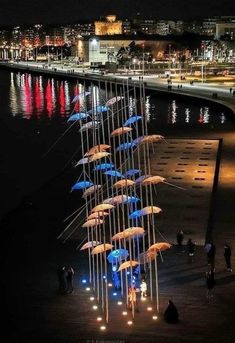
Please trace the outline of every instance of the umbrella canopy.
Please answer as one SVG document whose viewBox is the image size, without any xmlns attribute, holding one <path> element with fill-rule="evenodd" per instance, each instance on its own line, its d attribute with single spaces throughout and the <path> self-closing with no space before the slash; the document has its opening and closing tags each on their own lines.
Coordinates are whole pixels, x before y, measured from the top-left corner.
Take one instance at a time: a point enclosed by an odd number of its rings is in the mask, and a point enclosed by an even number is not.
<svg viewBox="0 0 235 343">
<path fill-rule="evenodd" d="M 101 185 L 96 185 L 92 186 L 86 189 L 83 194 L 82 197 L 84 198 L 94 193 L 94 192 L 102 187 Z"/>
<path fill-rule="evenodd" d="M 101 212 L 107 210 L 112 209 L 115 207 L 111 204 L 107 204 L 103 203 L 104 204 L 100 204 L 94 207 L 91 211 L 92 213 L 95 212 Z"/>
<path fill-rule="evenodd" d="M 107 170 L 114 168 L 114 164 L 112 163 L 102 163 L 97 165 L 96 165 L 94 169 L 95 171 L 102 170 L 100 171 Z"/>
<path fill-rule="evenodd" d="M 123 124 L 124 128 L 126 126 L 128 126 L 136 122 L 138 122 L 136 121 L 143 119 L 141 118 L 143 117 L 139 116 L 136 115 L 131 117 Z"/>
<path fill-rule="evenodd" d="M 147 206 L 149 207 L 144 207 L 143 209 L 132 212 L 129 216 L 129 219 L 133 219 L 137 218 L 141 216 L 147 215 L 155 213 L 157 214 L 161 212 L 162 211 L 159 207 L 155 206 Z"/>
<path fill-rule="evenodd" d="M 106 144 L 101 144 L 99 145 L 94 146 L 83 156 L 90 156 L 95 154 L 99 152 L 104 152 L 106 150 L 111 148 L 111 146 Z"/>
<path fill-rule="evenodd" d="M 141 183 L 147 178 L 151 177 L 153 175 L 143 175 L 139 177 L 135 180 L 135 181 L 136 184 L 140 184 Z"/>
<path fill-rule="evenodd" d="M 124 194 L 123 195 L 119 195 L 114 197 L 105 199 L 102 203 L 115 205 L 122 204 L 135 203 L 139 201 L 140 201 L 140 199 L 136 197 L 130 196 L 128 196 Z"/>
<path fill-rule="evenodd" d="M 139 255 L 139 260 L 140 264 L 143 264 L 148 263 L 155 259 L 156 255 L 157 257 L 157 252 L 155 251 L 150 251 L 148 252 L 144 252 L 140 254 Z"/>
<path fill-rule="evenodd" d="M 86 243 L 80 248 L 80 250 L 84 250 L 95 247 L 96 246 L 101 243 L 97 241 L 90 241 Z"/>
<path fill-rule="evenodd" d="M 156 243 L 150 246 L 148 250 L 147 251 L 147 252 L 158 251 L 163 251 L 168 249 L 171 248 L 171 244 L 170 244 L 166 242 L 159 242 L 161 243 Z"/>
<path fill-rule="evenodd" d="M 146 185 L 157 184 L 163 182 L 167 181 L 166 180 L 166 179 L 160 176 L 150 176 L 146 178 L 142 181 L 142 185 Z"/>
<path fill-rule="evenodd" d="M 128 251 L 125 249 L 117 249 L 112 251 L 111 251 L 107 257 L 107 258 L 110 264 L 111 263 L 116 263 L 119 259 L 119 261 L 127 258 L 129 255 Z"/>
<path fill-rule="evenodd" d="M 107 212 L 102 211 L 100 212 L 95 212 L 91 214 L 87 217 L 87 220 L 89 220 L 102 217 L 105 217 L 110 214 Z"/>
<path fill-rule="evenodd" d="M 89 115 L 87 113 L 79 112 L 80 113 L 76 113 L 72 115 L 71 115 L 67 121 L 68 122 L 80 120 L 87 118 Z"/>
<path fill-rule="evenodd" d="M 91 254 L 94 255 L 105 252 L 105 251 L 110 250 L 112 249 L 113 245 L 111 244 L 105 243 L 107 244 L 102 244 L 98 245 L 92 250 Z"/>
<path fill-rule="evenodd" d="M 89 159 L 86 157 L 81 159 L 75 164 L 75 167 L 79 165 L 81 165 L 89 163 Z"/>
<path fill-rule="evenodd" d="M 81 126 L 81 129 L 80 127 L 79 132 L 82 132 L 87 130 L 92 129 L 96 127 L 101 123 L 97 121 L 91 121 Z"/>
<path fill-rule="evenodd" d="M 111 136 L 119 136 L 129 132 L 132 131 L 132 128 L 128 127 L 122 127 L 118 128 L 113 131 L 112 130 Z"/>
<path fill-rule="evenodd" d="M 104 157 L 106 157 L 110 155 L 110 153 L 104 152 L 99 152 L 97 153 L 96 153 L 93 155 L 89 157 L 89 161 L 92 162 L 96 160 L 100 159 Z"/>
<path fill-rule="evenodd" d="M 104 221 L 103 220 L 99 218 L 94 218 L 96 219 L 92 219 L 85 222 L 82 226 L 83 227 L 87 228 L 92 227 L 103 224 Z"/>
<path fill-rule="evenodd" d="M 110 99 L 106 102 L 105 106 L 111 106 L 115 104 L 117 102 L 124 98 L 125 97 L 117 96 L 115 97 L 114 97 Z"/>
<path fill-rule="evenodd" d="M 135 175 L 136 174 L 140 174 L 141 172 L 141 170 L 139 169 L 132 169 L 128 170 L 125 174 L 126 177 Z"/>
<path fill-rule="evenodd" d="M 93 183 L 89 181 L 84 181 L 86 180 L 75 183 L 72 187 L 71 191 L 76 190 L 78 190 L 83 189 L 88 187 L 93 186 Z"/>
<path fill-rule="evenodd" d="M 114 187 L 118 189 L 119 189 L 129 186 L 133 186 L 135 182 L 132 180 L 128 179 L 124 179 L 124 180 L 117 181 L 113 186 Z"/>
<path fill-rule="evenodd" d="M 147 142 L 152 143 L 157 142 L 163 139 L 164 139 L 164 137 L 160 135 L 150 135 L 146 136 L 143 136 L 143 138 L 140 143 L 144 143 Z"/>
<path fill-rule="evenodd" d="M 113 170 L 109 170 L 103 173 L 106 175 L 109 175 L 110 176 L 123 178 L 124 177 L 119 171 Z"/>
<path fill-rule="evenodd" d="M 73 103 L 88 95 L 90 95 L 90 92 L 86 91 L 87 92 L 84 92 L 75 96 L 72 101 L 72 103 Z"/>
<path fill-rule="evenodd" d="M 89 114 L 93 113 L 97 114 L 95 113 L 101 113 L 106 112 L 108 111 L 108 107 L 99 105 L 95 107 L 88 111 Z"/>
<path fill-rule="evenodd" d="M 127 150 L 131 148 L 133 148 L 137 145 L 133 142 L 127 142 L 129 143 L 125 142 L 127 143 L 123 143 L 119 145 L 116 149 L 116 151 L 123 151 Z"/>
<path fill-rule="evenodd" d="M 124 270 L 128 268 L 132 268 L 140 264 L 139 263 L 139 262 L 132 260 L 128 260 L 130 261 L 127 261 L 121 264 L 118 270 L 119 271 Z"/>
<path fill-rule="evenodd" d="M 129 227 L 123 231 L 116 234 L 112 237 L 112 240 L 116 240 L 128 238 L 130 237 L 131 238 L 139 235 L 143 235 L 145 231 L 144 228 L 140 227 Z"/>
</svg>

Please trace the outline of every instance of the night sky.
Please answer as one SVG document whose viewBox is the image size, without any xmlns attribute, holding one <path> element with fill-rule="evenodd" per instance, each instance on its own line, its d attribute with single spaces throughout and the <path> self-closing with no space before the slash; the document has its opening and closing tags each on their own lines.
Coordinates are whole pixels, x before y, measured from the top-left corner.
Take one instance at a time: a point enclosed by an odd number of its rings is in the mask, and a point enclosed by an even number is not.
<svg viewBox="0 0 235 343">
<path fill-rule="evenodd" d="M 107 14 L 116 14 L 120 17 L 133 18 L 138 11 L 144 17 L 153 17 L 159 19 L 193 19 L 204 18 L 215 15 L 235 15 L 235 1 L 229 0 L 138 0 L 53 0 L 0 0 L 0 26 L 5 25 L 25 24 L 36 23 L 48 24 L 61 23 L 78 22 L 82 20 L 91 20 L 96 19 Z"/>
</svg>

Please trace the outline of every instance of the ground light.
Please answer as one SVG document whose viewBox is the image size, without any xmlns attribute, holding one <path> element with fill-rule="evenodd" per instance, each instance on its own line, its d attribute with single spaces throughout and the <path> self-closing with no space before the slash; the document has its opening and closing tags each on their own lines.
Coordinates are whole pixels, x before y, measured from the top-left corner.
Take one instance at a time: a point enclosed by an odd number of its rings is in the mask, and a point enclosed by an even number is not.
<svg viewBox="0 0 235 343">
<path fill-rule="evenodd" d="M 133 325 L 133 321 L 129 320 L 128 322 L 127 320 L 127 324 L 130 326 Z"/>
<path fill-rule="evenodd" d="M 122 314 L 124 316 L 128 315 L 127 314 L 127 311 L 123 311 Z"/>
<path fill-rule="evenodd" d="M 152 307 L 147 307 L 147 311 L 152 311 Z"/>
<path fill-rule="evenodd" d="M 108 283 L 108 286 L 111 287 L 112 287 L 112 283 Z"/>
<path fill-rule="evenodd" d="M 93 307 L 93 310 L 97 310 L 98 308 L 98 306 L 97 305 L 93 305 L 92 309 Z"/>
<path fill-rule="evenodd" d="M 86 278 L 85 280 L 84 278 L 82 281 L 83 284 L 86 284 L 87 282 Z"/>
<path fill-rule="evenodd" d="M 94 301 L 95 298 L 94 297 L 90 297 L 90 300 L 93 301 Z"/>
<path fill-rule="evenodd" d="M 88 287 L 87 286 L 86 291 L 90 291 L 90 287 Z"/>
<path fill-rule="evenodd" d="M 155 315 L 153 316 L 152 317 L 153 320 L 157 320 L 158 318 L 159 317 Z"/>
<path fill-rule="evenodd" d="M 102 331 L 106 330 L 106 326 L 101 326 L 100 329 Z"/>
<path fill-rule="evenodd" d="M 114 291 L 113 296 L 117 296 L 117 293 L 115 292 Z"/>
<path fill-rule="evenodd" d="M 119 301 L 117 303 L 119 306 L 123 304 L 121 303 L 123 302 Z"/>
<path fill-rule="evenodd" d="M 97 321 L 99 322 L 102 321 L 102 317 L 97 317 Z"/>
</svg>

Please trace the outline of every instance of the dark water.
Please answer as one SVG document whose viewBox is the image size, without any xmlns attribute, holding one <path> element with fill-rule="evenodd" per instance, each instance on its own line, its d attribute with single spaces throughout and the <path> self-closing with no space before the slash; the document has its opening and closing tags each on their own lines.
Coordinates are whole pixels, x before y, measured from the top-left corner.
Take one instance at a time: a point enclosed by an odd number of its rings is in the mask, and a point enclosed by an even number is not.
<svg viewBox="0 0 235 343">
<path fill-rule="evenodd" d="M 0 173 L 1 203 L 0 216 L 18 203 L 22 196 L 29 193 L 64 168 L 70 157 L 76 152 L 78 141 L 77 131 L 72 131 L 65 135 L 64 133 L 68 127 L 67 119 L 71 113 L 83 110 L 84 104 L 82 100 L 74 105 L 71 101 L 75 95 L 84 92 L 84 85 L 80 84 L 75 81 L 70 81 L 33 75 L 25 73 L 12 73 L 8 71 L 0 71 L 0 141 L 1 145 L 0 162 Z M 177 99 L 173 96 L 164 96 L 146 92 L 146 112 L 148 116 L 150 131 L 161 133 L 171 128 L 181 129 L 188 133 L 187 128 L 203 128 L 212 126 L 221 129 L 225 128 L 231 124 L 228 111 L 219 106 L 213 106 L 205 102 L 194 101 L 187 99 Z M 101 91 L 99 97 L 88 97 L 88 106 L 105 103 L 105 92 Z M 63 137 L 50 154 L 44 155 L 56 140 L 63 135 Z M 136 101 L 132 95 L 130 101 L 130 114 L 134 111 Z M 90 83 L 86 88 L 91 88 Z M 96 90 L 98 86 L 92 86 Z"/>
</svg>

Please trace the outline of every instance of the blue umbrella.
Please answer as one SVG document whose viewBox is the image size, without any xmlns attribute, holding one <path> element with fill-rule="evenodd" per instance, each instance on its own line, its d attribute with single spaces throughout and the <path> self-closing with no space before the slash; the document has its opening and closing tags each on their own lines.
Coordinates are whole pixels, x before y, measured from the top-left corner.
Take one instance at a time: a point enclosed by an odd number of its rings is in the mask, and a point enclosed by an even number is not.
<svg viewBox="0 0 235 343">
<path fill-rule="evenodd" d="M 84 92 L 75 96 L 72 101 L 72 103 L 76 102 L 76 101 L 80 100 L 80 98 L 84 97 L 91 94 L 92 93 L 85 91 L 87 92 Z"/>
<path fill-rule="evenodd" d="M 128 196 L 126 200 L 125 199 L 123 203 L 125 204 L 132 203 L 136 203 L 140 201 L 140 199 L 138 197 Z"/>
<path fill-rule="evenodd" d="M 87 113 L 79 112 L 80 113 L 76 113 L 72 115 L 71 115 L 67 121 L 67 122 L 79 120 L 87 118 L 89 115 Z"/>
<path fill-rule="evenodd" d="M 133 212 L 127 217 L 130 219 L 135 219 L 140 217 L 141 215 L 141 210 L 137 210 Z"/>
<path fill-rule="evenodd" d="M 116 149 L 116 151 L 120 151 L 127 150 L 130 148 L 132 148 L 136 146 L 137 145 L 132 142 L 129 143 L 124 143 L 119 145 Z"/>
<path fill-rule="evenodd" d="M 118 249 L 111 251 L 107 257 L 107 258 L 110 264 L 111 263 L 116 263 L 118 259 L 119 260 L 123 260 L 126 259 L 129 255 L 128 251 L 125 249 Z"/>
<path fill-rule="evenodd" d="M 143 118 L 140 116 L 135 115 L 135 116 L 130 117 L 123 125 L 124 127 L 127 126 L 128 126 L 138 121 L 139 120 Z"/>
<path fill-rule="evenodd" d="M 124 177 L 119 171 L 113 170 L 109 170 L 103 173 L 106 175 L 112 176 L 116 177 L 120 177 L 123 178 Z"/>
<path fill-rule="evenodd" d="M 136 174 L 141 174 L 141 170 L 137 169 L 131 169 L 129 170 L 125 173 L 125 175 L 126 177 L 135 175 Z"/>
<path fill-rule="evenodd" d="M 133 143 L 137 145 L 142 142 L 142 141 L 144 138 L 144 136 L 139 136 L 141 137 L 137 137 L 137 138 L 133 140 Z"/>
<path fill-rule="evenodd" d="M 93 186 L 93 183 L 88 181 L 81 181 L 76 183 L 72 186 L 72 187 L 71 191 L 75 190 L 79 190 L 90 187 L 91 186 Z"/>
<path fill-rule="evenodd" d="M 102 163 L 97 165 L 96 165 L 94 169 L 94 170 L 98 171 L 99 170 L 106 170 L 111 169 L 115 166 L 114 165 L 113 163 Z"/>
<path fill-rule="evenodd" d="M 108 107 L 106 106 L 99 106 L 101 105 L 97 106 L 87 112 L 90 114 L 93 112 L 96 113 L 101 113 L 106 112 L 108 111 Z"/>
</svg>

